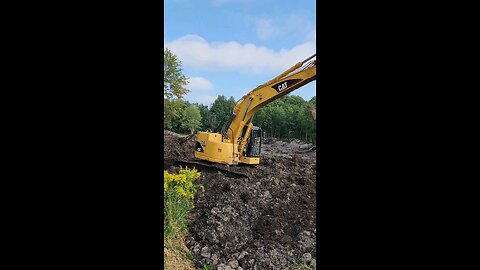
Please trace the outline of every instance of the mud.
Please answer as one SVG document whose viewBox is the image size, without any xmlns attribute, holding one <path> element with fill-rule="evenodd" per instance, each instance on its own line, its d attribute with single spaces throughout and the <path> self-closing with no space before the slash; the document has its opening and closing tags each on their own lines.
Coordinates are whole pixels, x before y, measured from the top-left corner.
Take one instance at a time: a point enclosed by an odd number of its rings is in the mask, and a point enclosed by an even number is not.
<svg viewBox="0 0 480 270">
<path fill-rule="evenodd" d="M 296 140 L 288 142 L 270 138 L 263 141 L 261 164 L 257 165 L 221 166 L 243 174 L 248 177 L 232 177 L 225 172 L 198 168 L 202 175 L 198 182 L 205 187 L 204 191 L 198 193 L 195 199 L 195 206 L 189 218 L 189 234 L 185 242 L 192 253 L 195 264 L 200 269 L 205 263 L 214 269 L 290 269 L 294 266 L 305 264 L 315 269 L 316 261 L 316 151 L 312 146 Z M 194 160 L 194 136 L 182 138 L 173 133 L 165 131 L 164 136 L 165 140 L 164 149 L 165 168 L 172 172 L 178 171 L 177 160 Z"/>
</svg>

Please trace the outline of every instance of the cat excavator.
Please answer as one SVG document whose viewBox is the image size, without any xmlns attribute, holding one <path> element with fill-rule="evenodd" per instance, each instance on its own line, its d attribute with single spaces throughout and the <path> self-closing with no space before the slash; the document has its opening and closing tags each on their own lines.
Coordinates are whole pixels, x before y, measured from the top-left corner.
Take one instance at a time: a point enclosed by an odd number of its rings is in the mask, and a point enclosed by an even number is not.
<svg viewBox="0 0 480 270">
<path fill-rule="evenodd" d="M 273 101 L 315 80 L 316 80 L 316 53 L 305 60 L 298 63 L 273 79 L 255 88 L 241 98 L 236 104 L 233 110 L 233 114 L 223 127 L 221 133 L 211 132 L 198 132 L 196 136 L 195 149 L 194 156 L 198 159 L 218 163 L 231 165 L 246 164 L 259 164 L 260 160 L 262 133 L 261 128 L 254 126 L 252 122 L 255 114 L 258 110 Z M 316 119 L 316 110 L 310 110 L 313 118 Z"/>
</svg>

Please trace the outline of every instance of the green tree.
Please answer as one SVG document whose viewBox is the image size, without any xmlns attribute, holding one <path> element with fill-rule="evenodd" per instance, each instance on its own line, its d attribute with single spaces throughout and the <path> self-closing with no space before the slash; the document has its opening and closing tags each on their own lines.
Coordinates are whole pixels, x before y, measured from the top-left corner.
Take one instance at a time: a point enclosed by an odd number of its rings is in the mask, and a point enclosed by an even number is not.
<svg viewBox="0 0 480 270">
<path fill-rule="evenodd" d="M 278 138 L 299 139 L 311 142 L 315 142 L 316 138 L 316 123 L 312 118 L 310 113 L 308 110 L 316 107 L 316 97 L 314 97 L 310 100 L 308 102 L 299 96 L 287 95 L 268 104 L 257 112 L 254 119 L 254 124 L 262 128 L 264 132 L 265 136 L 269 136 Z"/>
<path fill-rule="evenodd" d="M 219 132 L 222 128 L 225 123 L 231 118 L 235 104 L 235 100 L 232 96 L 227 100 L 225 96 L 221 95 L 217 97 L 217 98 L 213 103 L 211 108 L 210 109 L 211 118 L 210 121 L 214 123 L 213 130 L 217 132 Z"/>
<path fill-rule="evenodd" d="M 201 123 L 202 119 L 200 111 L 197 106 L 193 105 L 189 105 L 191 106 L 187 107 L 183 114 L 182 123 L 182 127 L 186 128 L 191 133 L 189 134 L 194 134 L 196 130 L 200 129 L 201 127 Z"/>
<path fill-rule="evenodd" d="M 165 98 L 164 101 L 164 128 L 174 131 L 179 127 L 179 123 L 181 115 L 182 108 L 184 108 L 186 104 L 183 100 L 179 99 L 175 99 L 171 100 Z"/>
<path fill-rule="evenodd" d="M 164 128 L 172 129 L 173 125 L 174 119 L 180 117 L 181 108 L 183 104 L 183 98 L 185 94 L 189 92 L 189 90 L 185 88 L 188 83 L 188 79 L 182 72 L 181 63 L 173 53 L 167 49 L 164 50 Z"/>
<path fill-rule="evenodd" d="M 285 131 L 286 113 L 284 107 L 278 104 L 276 104 L 276 105 L 272 107 L 272 114 L 273 132 L 274 136 L 278 138 L 285 138 Z"/>
<path fill-rule="evenodd" d="M 208 124 L 209 116 L 209 110 L 208 106 L 201 104 L 196 103 L 192 104 L 195 105 L 199 110 L 201 115 L 202 121 L 201 120 L 201 125 L 203 129 L 208 129 L 209 127 L 209 122 Z"/>
<path fill-rule="evenodd" d="M 164 52 L 164 97 L 170 100 L 175 99 L 182 99 L 185 94 L 189 92 L 189 90 L 185 88 L 188 83 L 188 79 L 182 72 L 181 63 L 173 53 L 166 48 Z"/>
<path fill-rule="evenodd" d="M 234 105 L 235 107 L 236 101 L 232 95 L 228 100 L 227 102 L 229 107 L 232 107 L 233 110 Z"/>
<path fill-rule="evenodd" d="M 215 114 L 211 113 L 209 113 L 206 121 L 207 125 L 206 127 L 211 130 L 213 131 L 215 130 L 218 123 L 218 121 Z"/>
<path fill-rule="evenodd" d="M 188 128 L 185 128 L 183 124 L 183 115 L 186 109 L 191 105 L 188 101 L 180 100 L 176 100 L 178 103 L 175 109 L 178 111 L 178 115 L 172 118 L 172 122 L 171 131 L 178 133 L 184 134 L 189 132 Z"/>
</svg>

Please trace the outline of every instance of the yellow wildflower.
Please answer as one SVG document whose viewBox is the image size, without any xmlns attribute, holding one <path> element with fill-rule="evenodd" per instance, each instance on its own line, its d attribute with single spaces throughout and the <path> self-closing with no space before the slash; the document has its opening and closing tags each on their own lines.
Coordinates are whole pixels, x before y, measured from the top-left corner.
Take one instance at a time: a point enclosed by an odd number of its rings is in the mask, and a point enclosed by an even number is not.
<svg viewBox="0 0 480 270">
<path fill-rule="evenodd" d="M 187 195 L 183 188 L 182 187 L 178 187 L 180 188 L 177 188 L 177 193 L 184 196 L 188 196 Z"/>
</svg>

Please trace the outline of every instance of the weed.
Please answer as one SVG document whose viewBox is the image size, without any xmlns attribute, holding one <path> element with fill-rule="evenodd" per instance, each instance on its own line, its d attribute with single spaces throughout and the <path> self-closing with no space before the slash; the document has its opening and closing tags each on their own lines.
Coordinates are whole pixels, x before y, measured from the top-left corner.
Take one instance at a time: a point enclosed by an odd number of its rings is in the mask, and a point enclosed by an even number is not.
<svg viewBox="0 0 480 270">
<path fill-rule="evenodd" d="M 190 211 L 194 206 L 193 202 L 194 196 L 198 188 L 203 188 L 203 186 L 193 183 L 194 180 L 200 177 L 200 173 L 195 169 L 181 168 L 178 174 L 171 174 L 167 171 L 164 171 L 164 247 L 165 245 L 164 253 L 165 257 L 164 262 L 165 269 L 179 269 L 180 265 L 187 268 L 180 268 L 183 269 L 193 269 L 191 261 L 193 257 L 184 244 L 184 238 L 187 231 L 186 217 Z"/>
<path fill-rule="evenodd" d="M 187 259 L 191 261 L 193 260 L 193 257 L 190 251 L 186 249 L 181 249 L 180 251 L 184 254 Z"/>
<path fill-rule="evenodd" d="M 187 229 L 185 220 L 188 213 L 194 206 L 193 201 L 194 195 L 198 188 L 203 188 L 203 186 L 192 183 L 194 180 L 200 177 L 200 173 L 195 169 L 181 168 L 178 174 L 171 174 L 164 170 L 164 238 L 181 238 L 186 233 Z"/>
<path fill-rule="evenodd" d="M 204 264 L 202 268 L 202 270 L 212 270 L 212 269 L 209 265 L 205 264 Z"/>
</svg>

